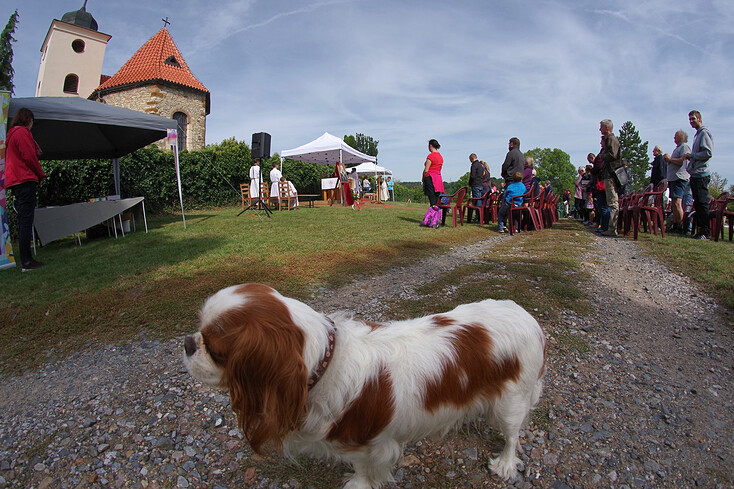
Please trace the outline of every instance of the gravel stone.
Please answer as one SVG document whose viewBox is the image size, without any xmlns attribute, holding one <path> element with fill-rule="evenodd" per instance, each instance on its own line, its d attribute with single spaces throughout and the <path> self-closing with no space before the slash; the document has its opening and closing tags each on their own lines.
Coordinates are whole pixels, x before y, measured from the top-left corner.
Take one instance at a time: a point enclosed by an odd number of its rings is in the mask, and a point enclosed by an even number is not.
<svg viewBox="0 0 734 489">
<path fill-rule="evenodd" d="M 546 331 L 548 348 L 544 393 L 527 429 L 521 433 L 522 478 L 507 484 L 487 470 L 488 459 L 502 450 L 502 437 L 483 423 L 467 423 L 442 438 L 425 439 L 405 447 L 405 456 L 388 488 L 445 487 L 448 481 L 456 487 L 522 488 L 631 488 L 732 487 L 734 427 L 733 316 L 693 282 L 649 256 L 630 239 L 605 239 L 593 236 L 592 252 L 580 259 L 590 278 L 571 275 L 568 281 L 582 287 L 593 308 L 584 316 L 570 310 L 530 310 Z M 238 487 L 322 489 L 337 487 L 348 467 L 315 461 L 300 469 L 270 448 L 265 456 L 254 455 L 240 432 L 226 392 L 202 386 L 187 374 L 181 364 L 182 339 L 150 340 L 144 335 L 126 345 L 93 345 L 60 359 L 51 354 L 45 366 L 16 376 L 2 376 L 0 384 L 0 488 L 62 488 L 111 487 L 149 489 L 169 487 L 219 489 Z M 377 276 L 360 276 L 336 290 L 315 283 L 307 304 L 326 313 L 348 308 L 359 320 L 382 321 L 390 319 L 389 304 L 397 300 L 421 300 L 420 286 L 459 267 L 481 263 L 497 244 L 518 238 L 492 234 L 486 239 L 410 265 L 392 268 Z M 529 291 L 544 287 L 547 281 L 531 273 Z M 454 297 L 459 288 L 447 283 L 445 296 Z M 326 488 L 316 476 L 320 472 L 334 482 Z M 483 281 L 503 280 L 500 270 Z M 185 319 L 192 332 L 196 327 L 196 317 Z M 515 252 L 520 263 L 526 257 L 520 246 Z"/>
</svg>

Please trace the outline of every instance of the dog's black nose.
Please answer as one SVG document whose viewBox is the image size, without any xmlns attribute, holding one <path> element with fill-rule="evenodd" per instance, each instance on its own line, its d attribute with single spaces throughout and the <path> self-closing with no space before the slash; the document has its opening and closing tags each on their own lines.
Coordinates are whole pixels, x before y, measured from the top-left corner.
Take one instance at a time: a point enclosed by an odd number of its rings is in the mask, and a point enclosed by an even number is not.
<svg viewBox="0 0 734 489">
<path fill-rule="evenodd" d="M 196 352 L 197 348 L 196 342 L 193 336 L 189 335 L 185 336 L 184 346 L 187 357 L 192 355 Z"/>
</svg>

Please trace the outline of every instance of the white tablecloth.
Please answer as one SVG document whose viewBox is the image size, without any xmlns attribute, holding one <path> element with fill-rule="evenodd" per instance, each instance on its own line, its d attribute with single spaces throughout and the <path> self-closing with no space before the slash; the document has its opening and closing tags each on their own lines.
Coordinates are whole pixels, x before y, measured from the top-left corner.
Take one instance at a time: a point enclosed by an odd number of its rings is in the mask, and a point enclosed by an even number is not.
<svg viewBox="0 0 734 489">
<path fill-rule="evenodd" d="M 99 201 L 80 203 L 63 206 L 56 206 L 39 208 L 35 209 L 34 227 L 42 245 L 69 235 L 83 231 L 97 224 L 101 223 L 122 213 L 128 209 L 144 201 L 144 197 L 135 197 L 126 199 Z"/>
</svg>

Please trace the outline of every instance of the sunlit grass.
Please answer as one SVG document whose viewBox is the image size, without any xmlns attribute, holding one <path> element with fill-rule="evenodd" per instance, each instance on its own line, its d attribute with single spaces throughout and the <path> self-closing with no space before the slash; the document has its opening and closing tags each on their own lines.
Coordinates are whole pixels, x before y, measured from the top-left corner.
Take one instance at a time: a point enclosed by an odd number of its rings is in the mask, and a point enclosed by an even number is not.
<svg viewBox="0 0 734 489">
<path fill-rule="evenodd" d="M 81 248 L 69 237 L 39 249 L 38 258 L 48 266 L 30 273 L 21 273 L 18 268 L 0 271 L 0 286 L 5 292 L 5 301 L 0 308 L 0 364 L 4 372 L 40 363 L 49 350 L 66 351 L 93 341 L 122 341 L 141 334 L 152 337 L 166 337 L 190 331 L 196 327 L 196 312 L 205 298 L 220 288 L 237 283 L 259 282 L 268 284 L 288 295 L 305 299 L 310 293 L 312 284 L 339 285 L 356 273 L 379 273 L 387 267 L 446 250 L 449 246 L 475 240 L 489 232 L 476 226 L 435 229 L 419 228 L 426 206 L 372 206 L 359 211 L 335 206 L 274 213 L 271 219 L 249 212 L 239 216 L 237 207 L 186 212 L 187 229 L 183 228 L 179 215 L 149 217 L 149 233 L 141 233 L 142 223 L 138 223 L 138 231 L 117 239 L 84 240 Z"/>
</svg>

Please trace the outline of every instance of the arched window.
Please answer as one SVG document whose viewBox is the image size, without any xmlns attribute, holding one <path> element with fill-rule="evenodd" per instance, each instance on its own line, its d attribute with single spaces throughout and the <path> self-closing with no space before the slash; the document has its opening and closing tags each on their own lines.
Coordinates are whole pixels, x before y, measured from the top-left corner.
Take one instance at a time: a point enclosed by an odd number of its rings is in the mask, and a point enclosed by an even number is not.
<svg viewBox="0 0 734 489">
<path fill-rule="evenodd" d="M 182 112 L 175 112 L 172 118 L 177 121 L 178 125 L 178 147 L 179 151 L 180 151 L 186 148 L 187 130 L 188 122 L 188 118 L 186 114 Z"/>
<path fill-rule="evenodd" d="M 68 74 L 64 80 L 63 93 L 78 94 L 78 84 L 79 80 L 77 75 L 73 74 Z"/>
</svg>

